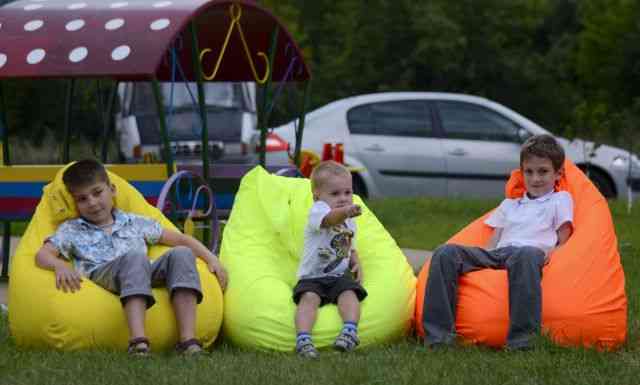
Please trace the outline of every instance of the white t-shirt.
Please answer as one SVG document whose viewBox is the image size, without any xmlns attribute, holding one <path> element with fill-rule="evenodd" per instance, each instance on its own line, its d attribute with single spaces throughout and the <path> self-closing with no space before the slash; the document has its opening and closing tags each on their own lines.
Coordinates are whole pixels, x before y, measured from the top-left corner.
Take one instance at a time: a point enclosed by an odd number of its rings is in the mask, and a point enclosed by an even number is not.
<svg viewBox="0 0 640 385">
<path fill-rule="evenodd" d="M 523 198 L 511 199 L 505 199 L 499 206 L 484 222 L 488 225 L 495 228 L 503 228 L 502 233 L 496 248 L 511 246 L 532 246 L 542 249 L 547 255 L 558 243 L 557 230 L 566 222 L 573 223 L 573 201 L 570 194 L 565 191 L 557 192 L 553 191 L 543 196 L 532 200 L 525 194 Z"/>
<path fill-rule="evenodd" d="M 305 229 L 303 257 L 298 272 L 298 278 L 303 279 L 333 276 L 341 276 L 349 266 L 349 258 L 353 248 L 356 228 L 355 221 L 351 218 L 347 218 L 344 223 L 328 228 L 321 227 L 323 218 L 332 210 L 325 201 L 315 201 L 309 212 L 308 224 Z"/>
</svg>

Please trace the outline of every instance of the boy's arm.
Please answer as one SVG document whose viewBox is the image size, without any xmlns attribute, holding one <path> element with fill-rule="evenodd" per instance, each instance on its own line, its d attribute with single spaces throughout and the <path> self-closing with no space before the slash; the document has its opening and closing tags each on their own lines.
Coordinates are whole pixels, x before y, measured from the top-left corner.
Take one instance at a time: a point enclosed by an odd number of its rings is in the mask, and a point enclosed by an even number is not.
<svg viewBox="0 0 640 385">
<path fill-rule="evenodd" d="M 187 246 L 194 254 L 194 255 L 206 262 L 210 272 L 216 275 L 223 290 L 226 288 L 228 280 L 226 271 L 215 254 L 214 254 L 209 250 L 198 240 L 188 235 L 171 230 L 163 229 L 162 234 L 160 238 L 159 243 L 171 246 Z"/>
<path fill-rule="evenodd" d="M 56 288 L 61 289 L 65 292 L 69 291 L 74 292 L 80 289 L 82 278 L 80 274 L 74 269 L 68 266 L 66 262 L 59 258 L 59 252 L 51 242 L 45 242 L 36 255 L 36 264 L 41 268 L 54 271 L 56 279 Z"/>
<path fill-rule="evenodd" d="M 331 227 L 343 223 L 347 218 L 354 217 L 361 215 L 362 211 L 359 205 L 353 204 L 352 205 L 331 209 L 331 211 L 326 215 L 324 217 L 321 224 L 321 227 Z"/>
<path fill-rule="evenodd" d="M 502 227 L 495 227 L 493 233 L 486 246 L 486 249 L 492 249 L 496 247 L 501 237 L 503 229 Z"/>
</svg>

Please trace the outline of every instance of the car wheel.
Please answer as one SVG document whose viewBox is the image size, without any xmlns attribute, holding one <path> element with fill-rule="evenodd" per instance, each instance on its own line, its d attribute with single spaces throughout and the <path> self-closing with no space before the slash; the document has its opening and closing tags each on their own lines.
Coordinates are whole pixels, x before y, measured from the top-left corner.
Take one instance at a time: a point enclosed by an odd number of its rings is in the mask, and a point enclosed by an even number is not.
<svg viewBox="0 0 640 385">
<path fill-rule="evenodd" d="M 585 170 L 585 172 L 604 197 L 608 199 L 615 198 L 616 196 L 615 188 L 607 175 L 601 171 L 593 168 L 589 168 L 591 169 Z"/>
<path fill-rule="evenodd" d="M 363 199 L 367 199 L 368 196 L 366 187 L 363 181 L 359 175 L 354 173 L 353 175 L 352 173 L 353 185 L 353 193 L 359 196 Z"/>
</svg>

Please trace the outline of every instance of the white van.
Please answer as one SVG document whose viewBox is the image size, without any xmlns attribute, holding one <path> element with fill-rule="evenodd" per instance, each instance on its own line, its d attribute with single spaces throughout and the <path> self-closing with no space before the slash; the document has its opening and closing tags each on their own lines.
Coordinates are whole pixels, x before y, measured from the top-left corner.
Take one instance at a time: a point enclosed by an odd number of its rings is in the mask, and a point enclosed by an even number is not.
<svg viewBox="0 0 640 385">
<path fill-rule="evenodd" d="M 209 160 L 213 162 L 249 163 L 254 161 L 255 155 L 250 146 L 255 137 L 257 121 L 256 110 L 256 90 L 255 83 L 205 82 L 204 87 L 207 116 Z M 164 162 L 161 149 L 162 141 L 158 116 L 151 82 L 125 82 L 118 85 L 118 96 L 119 108 L 115 118 L 115 127 L 119 140 L 121 157 L 128 163 L 149 162 Z M 165 109 L 170 146 L 175 161 L 182 164 L 197 163 L 201 162 L 202 142 L 201 137 L 202 127 L 198 103 L 197 85 L 192 82 L 160 83 Z"/>
</svg>

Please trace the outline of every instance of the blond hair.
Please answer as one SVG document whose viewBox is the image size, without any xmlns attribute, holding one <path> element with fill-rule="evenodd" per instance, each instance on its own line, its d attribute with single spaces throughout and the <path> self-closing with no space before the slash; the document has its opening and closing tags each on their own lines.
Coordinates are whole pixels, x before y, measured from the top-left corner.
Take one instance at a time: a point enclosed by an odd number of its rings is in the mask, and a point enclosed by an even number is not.
<svg viewBox="0 0 640 385">
<path fill-rule="evenodd" d="M 343 165 L 339 163 L 332 160 L 328 160 L 320 163 L 312 170 L 310 177 L 312 190 L 315 190 L 322 187 L 323 185 L 329 178 L 337 176 L 342 176 L 351 177 L 350 171 Z"/>
</svg>

